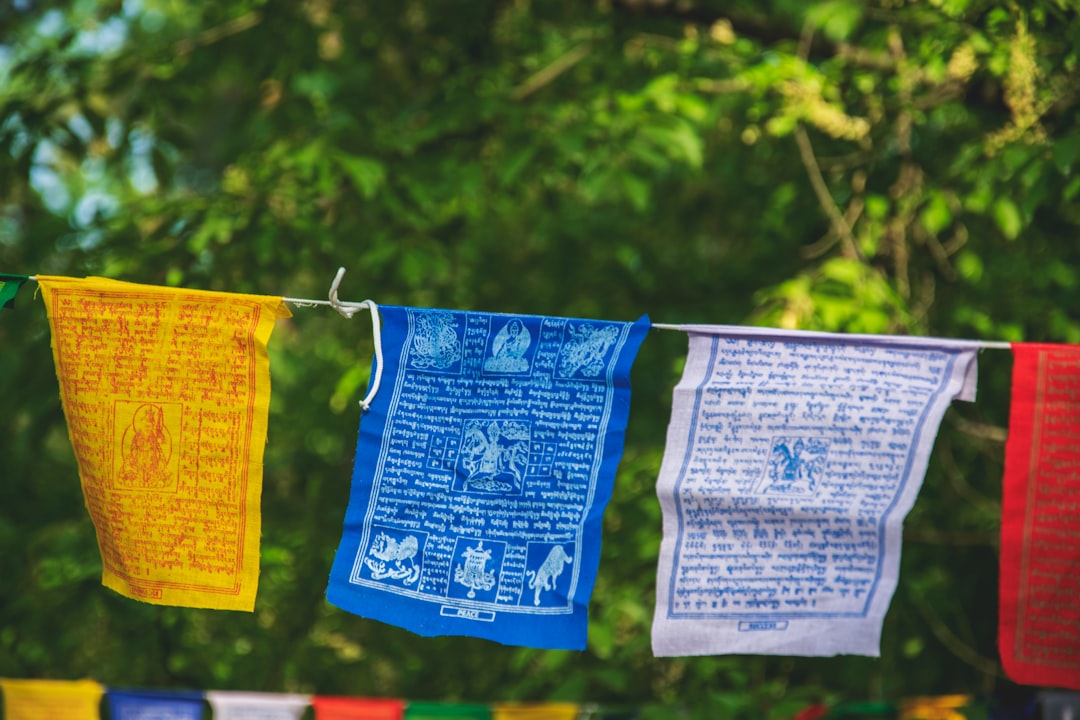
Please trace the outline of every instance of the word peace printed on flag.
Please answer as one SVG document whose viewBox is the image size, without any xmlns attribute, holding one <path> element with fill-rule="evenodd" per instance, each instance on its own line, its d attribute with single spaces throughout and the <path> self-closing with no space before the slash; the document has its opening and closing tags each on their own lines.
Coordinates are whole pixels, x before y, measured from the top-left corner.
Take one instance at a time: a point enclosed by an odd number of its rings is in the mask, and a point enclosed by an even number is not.
<svg viewBox="0 0 1080 720">
<path fill-rule="evenodd" d="M 384 380 L 392 377 L 363 417 L 344 533 L 333 565 L 327 596 L 330 602 L 356 614 L 403 627 L 422 635 L 469 635 L 509 644 L 547 648 L 584 649 L 586 640 L 587 606 L 598 567 L 601 515 L 609 499 L 622 448 L 629 407 L 629 369 L 649 326 L 647 319 L 626 323 L 548 317 L 383 307 Z"/>
<path fill-rule="evenodd" d="M 1080 690 L 1080 469 L 1080 449 L 1076 443 L 1080 429 L 1080 345 L 1013 344 L 1014 358 L 1008 440 L 1006 444 L 1003 487 L 999 619 L 999 649 L 1004 669 L 1010 678 L 1022 684 L 1056 686 Z"/>
<path fill-rule="evenodd" d="M 62 403 L 79 468 L 86 505 L 95 525 L 103 563 L 103 584 L 125 596 L 155 604 L 252 611 L 258 582 L 262 469 L 270 388 L 267 344 L 276 318 L 290 314 L 280 298 L 152 287 L 97 278 L 38 277 L 52 331 L 52 344 Z"/>
<path fill-rule="evenodd" d="M 652 645 L 657 656 L 745 653 L 821 656 L 840 653 L 878 656 L 881 624 L 897 582 L 903 518 L 914 503 L 942 415 L 953 397 L 974 400 L 977 344 L 923 339 L 838 335 L 684 325 L 690 335 L 689 356 L 677 388 L 657 487 L 664 517 Z"/>
</svg>

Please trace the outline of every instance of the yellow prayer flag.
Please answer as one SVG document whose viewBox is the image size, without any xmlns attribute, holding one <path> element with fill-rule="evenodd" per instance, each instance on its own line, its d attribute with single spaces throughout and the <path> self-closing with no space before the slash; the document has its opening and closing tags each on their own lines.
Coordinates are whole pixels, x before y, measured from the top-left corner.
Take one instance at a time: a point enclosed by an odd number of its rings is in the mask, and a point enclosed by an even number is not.
<svg viewBox="0 0 1080 720">
<path fill-rule="evenodd" d="M 103 687 L 92 680 L 69 681 L 53 680 L 20 680 L 0 678 L 0 688 L 3 692 L 4 720 L 98 720 Z"/>
<path fill-rule="evenodd" d="M 578 716 L 579 706 L 573 703 L 496 703 L 492 709 L 492 720 L 575 720 Z"/>
<path fill-rule="evenodd" d="M 263 448 L 266 440 L 270 384 L 267 344 L 276 318 L 290 315 L 281 298 L 147 286 L 99 278 L 80 279 L 38 276 L 52 332 L 52 345 L 63 406 L 80 473 L 85 501 L 96 531 L 103 562 L 103 584 L 124 596 L 155 604 L 252 611 L 258 583 Z"/>
<path fill-rule="evenodd" d="M 966 715 L 958 710 L 971 704 L 971 696 L 965 695 L 944 695 L 942 696 L 921 696 L 904 699 L 901 704 L 899 716 L 900 720 L 965 720 Z"/>
</svg>

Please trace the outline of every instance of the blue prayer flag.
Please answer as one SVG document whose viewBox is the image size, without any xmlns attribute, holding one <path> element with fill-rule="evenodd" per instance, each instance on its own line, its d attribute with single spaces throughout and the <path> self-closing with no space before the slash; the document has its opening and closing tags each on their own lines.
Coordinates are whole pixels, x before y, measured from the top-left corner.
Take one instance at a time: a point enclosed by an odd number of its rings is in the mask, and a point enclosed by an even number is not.
<svg viewBox="0 0 1080 720">
<path fill-rule="evenodd" d="M 540 648 L 584 649 L 587 631 L 587 608 L 599 562 L 602 513 L 610 497 L 623 442 L 630 402 L 629 369 L 649 327 L 648 318 L 630 323 L 383 306 L 384 379 L 390 379 L 363 417 L 344 532 L 331 572 L 327 599 L 345 610 L 405 628 L 422 636 L 463 635 Z"/>
<path fill-rule="evenodd" d="M 204 704 L 203 693 L 195 691 L 164 691 L 137 689 L 124 690 L 109 688 L 106 695 L 110 720 L 202 720 Z"/>
</svg>

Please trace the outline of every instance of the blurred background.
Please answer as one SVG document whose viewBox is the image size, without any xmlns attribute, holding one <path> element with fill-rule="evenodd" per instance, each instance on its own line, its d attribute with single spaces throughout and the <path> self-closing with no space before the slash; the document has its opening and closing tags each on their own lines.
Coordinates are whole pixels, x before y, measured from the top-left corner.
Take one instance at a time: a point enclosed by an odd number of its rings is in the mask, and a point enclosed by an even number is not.
<svg viewBox="0 0 1080 720">
<path fill-rule="evenodd" d="M 740 323 L 803 329 L 1080 343 L 1080 123 L 1080 17 L 1072 0 L 400 0 L 1 0 L 0 5 L 0 272 L 104 276 L 142 283 L 321 299 L 343 265 L 342 299 L 420 306 L 657 322 Z M 997 652 L 997 545 L 1011 359 L 1006 351 L 982 352 L 978 403 L 957 405 L 946 415 L 918 504 L 906 521 L 900 582 L 885 624 L 880 658 L 652 657 L 649 641 L 661 524 L 655 487 L 671 403 L 687 347 L 684 333 L 653 330 L 637 358 L 627 444 L 608 511 L 586 652 L 540 651 L 466 638 L 426 638 L 339 611 L 323 598 L 347 503 L 354 447 L 372 354 L 369 318 L 344 319 L 327 309 L 295 309 L 271 339 L 273 391 L 263 493 L 262 575 L 254 614 L 150 606 L 123 598 L 100 585 L 101 565 L 60 406 L 45 312 L 30 283 L 0 319 L 0 677 L 92 678 L 111 686 L 315 692 L 456 701 L 559 700 L 680 709 L 700 717 L 784 718 L 811 702 L 892 701 L 911 695 L 964 692 L 1000 705 L 1027 697 L 1002 674 Z"/>
</svg>

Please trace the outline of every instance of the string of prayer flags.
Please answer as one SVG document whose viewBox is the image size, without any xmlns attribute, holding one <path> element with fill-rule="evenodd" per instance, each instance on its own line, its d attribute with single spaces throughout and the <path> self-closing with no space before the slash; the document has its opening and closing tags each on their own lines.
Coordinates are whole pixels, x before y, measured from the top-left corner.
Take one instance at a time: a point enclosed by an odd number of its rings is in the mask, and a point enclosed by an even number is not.
<svg viewBox="0 0 1080 720">
<path fill-rule="evenodd" d="M 488 706 L 477 704 L 416 703 L 411 702 L 406 705 L 405 720 L 492 720 L 492 711 Z"/>
<path fill-rule="evenodd" d="M 290 316 L 281 298 L 153 287 L 97 278 L 38 277 L 52 332 L 52 344 L 63 407 L 78 464 L 87 508 L 95 525 L 104 568 L 102 583 L 125 596 L 155 604 L 252 611 L 258 583 L 262 471 L 270 388 L 269 363 L 266 347 L 276 318 Z"/>
<path fill-rule="evenodd" d="M 0 273 L 0 309 L 13 307 L 14 299 L 22 285 L 29 279 L 28 276 Z"/>
<path fill-rule="evenodd" d="M 401 720 L 405 715 L 405 701 L 385 698 L 362 698 L 338 696 L 314 696 L 311 701 L 314 711 L 314 720 Z"/>
<path fill-rule="evenodd" d="M 109 714 L 109 720 L 202 720 L 203 710 L 203 696 L 202 692 L 137 689 L 115 689 L 109 688 L 105 696 Z"/>
<path fill-rule="evenodd" d="M 310 696 L 297 694 L 220 691 L 206 691 L 205 697 L 212 710 L 213 720 L 300 720 L 310 703 Z"/>
<path fill-rule="evenodd" d="M 897 582 L 903 518 L 915 502 L 942 415 L 953 397 L 974 401 L 977 343 L 708 326 L 682 326 L 690 333 L 688 359 L 677 387 L 657 487 L 664 517 L 652 641 L 656 656 L 751 653 L 817 656 L 841 654 L 878 655 L 882 621 Z"/>
<path fill-rule="evenodd" d="M 3 720 L 99 720 L 101 699 L 105 689 L 99 684 L 91 680 L 66 681 L 62 680 L 36 680 L 0 678 L 0 689 L 3 693 Z"/>
<path fill-rule="evenodd" d="M 0 678 L 5 720 L 202 720 L 204 699 L 210 706 L 212 720 L 295 720 L 302 717 L 310 703 L 315 720 L 633 720 L 637 718 L 699 716 L 704 708 L 689 704 L 603 705 L 560 702 L 505 702 L 466 704 L 435 702 L 413 702 L 402 699 L 304 695 L 234 691 L 192 691 L 104 688 L 93 681 L 15 680 Z M 796 712 L 775 706 L 772 713 L 790 720 L 826 720 L 845 718 L 892 720 L 961 720 L 968 717 L 1013 718 L 1028 720 L 1074 720 L 1080 710 L 1080 693 L 1067 691 L 1041 691 L 1021 702 L 1002 703 L 1001 697 L 974 697 L 966 695 L 906 697 L 897 702 L 845 702 L 833 705 L 817 703 L 807 705 Z M 103 693 L 107 712 L 100 713 Z"/>
<path fill-rule="evenodd" d="M 565 703 L 547 702 L 545 703 L 495 703 L 492 708 L 492 720 L 578 720 L 579 714 L 579 706 L 574 703 Z"/>
<path fill-rule="evenodd" d="M 1009 431 L 1005 451 L 1000 556 L 999 651 L 1006 674 L 1018 683 L 1080 689 L 1080 496 L 1080 346 L 1033 344 L 1014 344 Z"/>
<path fill-rule="evenodd" d="M 383 306 L 384 386 L 363 418 L 343 536 L 330 575 L 327 600 L 350 612 L 402 627 L 421 635 L 465 635 L 538 648 L 585 649 L 587 608 L 599 561 L 601 516 L 611 494 L 616 467 L 621 456 L 629 406 L 631 365 L 650 324 L 646 318 L 630 323 Z"/>
</svg>

